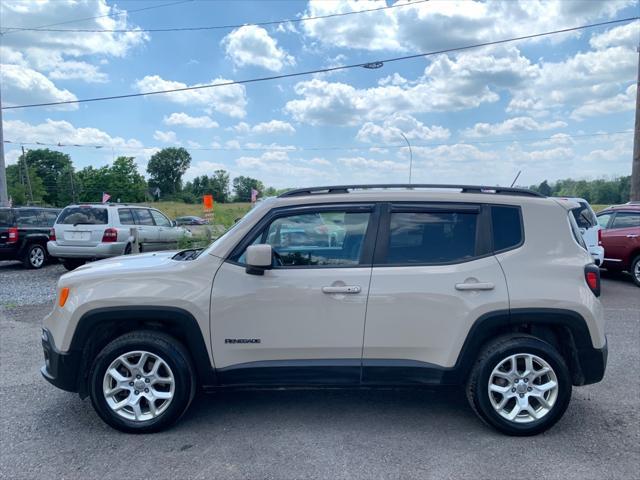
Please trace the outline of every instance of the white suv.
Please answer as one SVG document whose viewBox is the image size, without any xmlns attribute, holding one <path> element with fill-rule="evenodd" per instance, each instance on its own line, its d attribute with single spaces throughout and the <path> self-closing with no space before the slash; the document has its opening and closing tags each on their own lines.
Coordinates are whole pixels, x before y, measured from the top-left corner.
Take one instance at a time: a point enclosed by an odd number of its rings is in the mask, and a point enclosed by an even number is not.
<svg viewBox="0 0 640 480">
<path fill-rule="evenodd" d="M 530 435 L 543 431 L 560 419 L 569 403 L 572 386 L 600 382 L 605 372 L 607 350 L 598 269 L 585 249 L 571 210 L 576 204 L 515 188 L 418 185 L 354 185 L 295 190 L 261 203 L 207 249 L 148 254 L 97 262 L 60 277 L 57 305 L 45 319 L 42 342 L 45 356 L 44 378 L 60 388 L 90 397 L 97 412 L 109 425 L 127 432 L 155 432 L 175 422 L 187 409 L 198 386 L 208 391 L 238 387 L 371 387 L 465 385 L 471 405 L 485 422 L 510 435 Z"/>
<path fill-rule="evenodd" d="M 135 251 L 150 251 L 175 249 L 180 237 L 191 234 L 183 228 L 178 226 L 158 210 L 142 206 L 122 204 L 80 204 L 68 206 L 60 213 L 51 231 L 47 248 L 50 255 L 61 258 L 66 268 L 72 270 L 90 260 L 130 254 Z"/>
</svg>

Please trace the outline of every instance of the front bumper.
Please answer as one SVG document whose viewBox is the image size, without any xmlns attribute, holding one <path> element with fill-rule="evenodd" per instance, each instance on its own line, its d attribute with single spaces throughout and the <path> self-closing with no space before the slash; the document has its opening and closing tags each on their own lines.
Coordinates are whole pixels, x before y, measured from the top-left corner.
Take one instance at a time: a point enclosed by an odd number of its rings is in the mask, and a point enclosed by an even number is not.
<svg viewBox="0 0 640 480">
<path fill-rule="evenodd" d="M 43 329 L 42 334 L 42 345 L 44 353 L 45 363 L 41 369 L 41 373 L 48 382 L 63 390 L 71 392 L 79 392 L 79 383 L 80 363 L 81 352 L 61 352 L 56 349 L 52 335 L 47 329 Z"/>
<path fill-rule="evenodd" d="M 602 349 L 590 348 L 580 348 L 577 353 L 582 375 L 582 381 L 578 384 L 583 385 L 593 384 L 601 381 L 605 373 L 608 356 L 608 345 L 606 341 Z"/>
<path fill-rule="evenodd" d="M 61 258 L 83 259 L 106 258 L 123 255 L 127 242 L 118 242 L 100 243 L 94 246 L 82 246 L 60 245 L 55 241 L 49 241 L 47 244 L 47 250 L 51 256 Z"/>
</svg>

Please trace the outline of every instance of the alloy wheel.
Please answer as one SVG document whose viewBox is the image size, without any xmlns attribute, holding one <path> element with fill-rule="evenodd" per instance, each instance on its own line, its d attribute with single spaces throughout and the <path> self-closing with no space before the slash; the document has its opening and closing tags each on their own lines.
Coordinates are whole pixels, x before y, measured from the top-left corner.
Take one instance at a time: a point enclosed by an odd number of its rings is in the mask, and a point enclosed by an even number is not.
<svg viewBox="0 0 640 480">
<path fill-rule="evenodd" d="M 519 353 L 507 357 L 500 361 L 490 375 L 488 385 L 488 392 L 491 404 L 497 413 L 504 418 L 515 423 L 529 423 L 541 419 L 551 411 L 558 397 L 558 379 L 552 367 L 541 357 L 527 353 Z"/>
<path fill-rule="evenodd" d="M 31 266 L 35 268 L 39 268 L 43 265 L 45 260 L 45 256 L 44 249 L 39 246 L 35 246 L 30 250 L 29 255 L 29 261 Z"/>
<path fill-rule="evenodd" d="M 141 422 L 153 419 L 165 412 L 174 397 L 175 385 L 175 379 L 170 367 L 161 357 L 153 353 L 145 351 L 132 351 L 121 355 L 112 362 L 105 372 L 103 380 L 103 391 L 104 397 L 110 409 L 119 416 L 128 420 Z"/>
</svg>

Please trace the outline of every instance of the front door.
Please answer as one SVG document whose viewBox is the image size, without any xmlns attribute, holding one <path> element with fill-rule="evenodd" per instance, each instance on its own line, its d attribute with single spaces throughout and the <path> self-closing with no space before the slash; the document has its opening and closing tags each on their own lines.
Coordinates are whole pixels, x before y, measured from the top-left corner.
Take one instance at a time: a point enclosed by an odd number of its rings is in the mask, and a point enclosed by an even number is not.
<svg viewBox="0 0 640 480">
<path fill-rule="evenodd" d="M 140 246 L 140 251 L 145 252 L 154 251 L 158 249 L 158 228 L 155 224 L 149 209 L 141 208 L 133 208 L 132 211 L 135 217 L 138 234 L 138 242 Z"/>
<path fill-rule="evenodd" d="M 222 265 L 215 276 L 211 304 L 212 342 L 216 367 L 222 384 L 278 384 L 282 385 L 311 384 L 325 385 L 359 383 L 366 304 L 370 278 L 374 236 L 373 205 L 362 206 L 297 208 L 273 212 L 257 226 Z M 244 262 L 244 251 L 249 244 L 271 243 L 274 253 L 273 268 L 260 275 L 247 274 Z"/>
</svg>

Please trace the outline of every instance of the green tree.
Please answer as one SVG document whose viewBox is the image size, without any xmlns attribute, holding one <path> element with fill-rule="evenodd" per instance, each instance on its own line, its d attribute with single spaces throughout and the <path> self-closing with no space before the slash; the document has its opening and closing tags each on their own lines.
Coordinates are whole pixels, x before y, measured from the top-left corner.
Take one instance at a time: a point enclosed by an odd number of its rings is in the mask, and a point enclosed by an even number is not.
<svg viewBox="0 0 640 480">
<path fill-rule="evenodd" d="M 538 192 L 542 194 L 547 196 L 551 196 L 552 194 L 552 190 L 547 181 L 548 180 L 544 180 L 538 187 Z"/>
<path fill-rule="evenodd" d="M 191 164 L 191 157 L 187 150 L 181 147 L 177 148 L 171 147 L 160 150 L 150 158 L 146 171 L 150 174 L 149 185 L 152 187 L 159 187 L 163 196 L 172 195 L 181 191 L 182 187 L 182 177 Z"/>
<path fill-rule="evenodd" d="M 108 190 L 106 190 L 115 200 L 119 199 L 123 202 L 137 202 L 145 200 L 147 187 L 147 183 L 143 176 L 139 173 L 133 157 L 129 157 L 121 156 L 116 159 L 109 170 L 109 175 Z"/>
<path fill-rule="evenodd" d="M 7 166 L 6 171 L 8 194 L 14 205 L 26 205 L 30 203 L 31 197 L 25 172 L 23 159 L 21 157 L 17 164 Z M 33 204 L 44 204 L 43 200 L 46 193 L 42 179 L 39 177 L 35 168 L 29 168 L 29 181 L 31 185 L 31 191 L 33 194 Z"/>
<path fill-rule="evenodd" d="M 64 153 L 47 149 L 36 149 L 27 151 L 24 159 L 29 167 L 35 169 L 37 176 L 41 178 L 45 188 L 46 192 L 43 198 L 44 203 L 51 205 L 60 206 L 66 205 L 65 200 L 66 194 L 58 190 L 58 183 L 63 175 L 68 175 L 68 169 L 73 168 L 70 156 Z"/>
<path fill-rule="evenodd" d="M 254 189 L 259 192 L 263 192 L 265 188 L 262 182 L 256 179 L 250 177 L 240 176 L 233 179 L 233 188 L 235 192 L 235 200 L 239 202 L 249 202 L 251 199 L 251 190 Z"/>
</svg>

